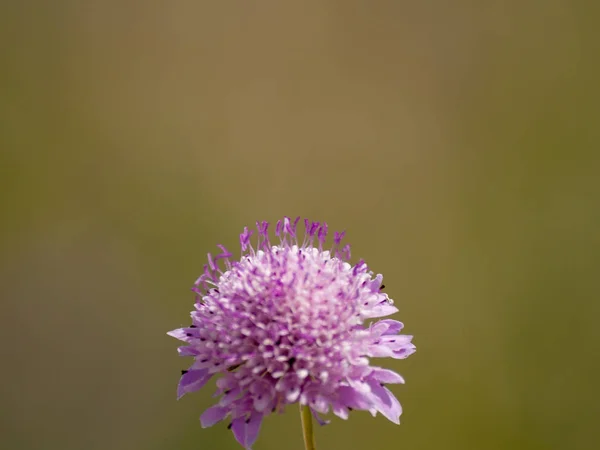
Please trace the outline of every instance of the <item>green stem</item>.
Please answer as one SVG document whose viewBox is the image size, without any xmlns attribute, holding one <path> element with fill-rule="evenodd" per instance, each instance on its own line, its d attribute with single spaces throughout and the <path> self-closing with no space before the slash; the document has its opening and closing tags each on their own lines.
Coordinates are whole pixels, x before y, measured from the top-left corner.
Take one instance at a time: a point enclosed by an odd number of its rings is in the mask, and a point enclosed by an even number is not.
<svg viewBox="0 0 600 450">
<path fill-rule="evenodd" d="M 300 407 L 302 427 L 305 446 L 305 450 L 316 450 L 313 429 L 312 414 L 309 406 L 301 406 Z"/>
</svg>

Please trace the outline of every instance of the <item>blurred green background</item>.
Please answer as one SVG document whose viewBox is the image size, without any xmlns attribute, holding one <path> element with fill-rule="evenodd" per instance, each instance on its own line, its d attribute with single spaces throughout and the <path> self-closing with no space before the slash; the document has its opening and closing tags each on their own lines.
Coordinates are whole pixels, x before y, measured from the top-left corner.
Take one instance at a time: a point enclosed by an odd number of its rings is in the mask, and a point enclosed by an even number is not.
<svg viewBox="0 0 600 450">
<path fill-rule="evenodd" d="M 385 275 L 386 290 L 399 306 L 408 333 L 414 334 L 418 352 L 407 360 L 386 363 L 404 374 L 408 384 L 393 388 L 405 408 L 401 427 L 362 412 L 317 430 L 318 449 L 599 449 L 600 271 L 599 43 L 597 3 L 569 1 L 275 1 L 171 2 L 167 1 L 3 1 L 0 8 L 0 166 L 1 182 L 0 282 L 2 347 L 0 447 L 9 449 L 114 450 L 239 449 L 224 424 L 203 431 L 197 418 L 213 401 L 210 390 L 175 401 L 179 372 L 189 361 L 176 357 L 177 342 L 164 333 L 187 322 L 194 298 L 189 289 L 218 242 L 238 252 L 237 237 L 243 226 L 288 215 L 328 221 L 331 229 L 346 229 L 354 254 Z M 303 449 L 297 409 L 291 407 L 285 415 L 267 418 L 255 449 Z"/>
</svg>

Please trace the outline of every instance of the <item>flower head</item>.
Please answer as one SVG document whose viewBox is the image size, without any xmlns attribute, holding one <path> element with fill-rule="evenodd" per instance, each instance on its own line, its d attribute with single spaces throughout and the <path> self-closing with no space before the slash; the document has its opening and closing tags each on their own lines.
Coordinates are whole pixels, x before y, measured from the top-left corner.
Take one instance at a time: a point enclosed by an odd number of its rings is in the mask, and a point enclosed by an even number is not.
<svg viewBox="0 0 600 450">
<path fill-rule="evenodd" d="M 234 437 L 246 448 L 250 448 L 256 439 L 263 417 L 271 413 L 282 412 L 287 404 L 298 403 L 309 406 L 319 421 L 318 413 L 332 412 L 343 419 L 347 418 L 350 410 L 366 410 L 375 415 L 379 412 L 396 424 L 402 411 L 399 401 L 384 384 L 404 382 L 403 378 L 393 371 L 370 365 L 370 357 L 406 358 L 415 351 L 411 336 L 398 334 L 404 325 L 396 320 L 370 320 L 398 312 L 392 301 L 383 291 L 382 275 L 374 275 L 362 260 L 354 265 L 349 264 L 350 247 L 340 245 L 345 233 L 335 233 L 332 250 L 323 250 L 328 229 L 325 223 L 304 221 L 306 230 L 302 242 L 297 235 L 298 218 L 293 222 L 287 217 L 277 222 L 275 230 L 276 242 L 270 242 L 267 222 L 257 223 L 258 241 L 254 247 L 249 243 L 253 232 L 245 228 L 240 237 L 242 255 L 240 261 L 231 261 L 232 255 L 222 245 L 217 256 L 208 255 L 208 263 L 192 289 L 197 296 L 190 326 L 171 331 L 169 335 L 187 343 L 178 349 L 181 356 L 192 356 L 195 362 L 183 373 L 178 388 L 178 397 L 199 389 L 215 375 L 222 375 L 216 382 L 219 402 L 205 411 L 200 418 L 203 427 L 211 426 L 229 416 Z"/>
</svg>

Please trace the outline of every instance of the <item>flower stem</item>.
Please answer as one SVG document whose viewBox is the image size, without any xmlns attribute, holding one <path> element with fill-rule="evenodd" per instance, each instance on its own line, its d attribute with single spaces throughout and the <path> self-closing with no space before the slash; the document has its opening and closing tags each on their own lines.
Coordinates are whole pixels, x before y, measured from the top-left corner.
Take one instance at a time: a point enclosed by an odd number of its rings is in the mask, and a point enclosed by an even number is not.
<svg viewBox="0 0 600 450">
<path fill-rule="evenodd" d="M 305 446 L 305 450 L 316 450 L 313 430 L 312 415 L 309 405 L 301 406 L 300 407 L 302 427 Z"/>
</svg>

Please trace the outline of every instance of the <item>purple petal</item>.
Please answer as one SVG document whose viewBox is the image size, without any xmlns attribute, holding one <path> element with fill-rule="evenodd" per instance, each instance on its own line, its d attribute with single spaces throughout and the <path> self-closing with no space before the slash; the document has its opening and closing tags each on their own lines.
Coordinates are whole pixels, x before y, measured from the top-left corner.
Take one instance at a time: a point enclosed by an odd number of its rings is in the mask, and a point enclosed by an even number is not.
<svg viewBox="0 0 600 450">
<path fill-rule="evenodd" d="M 416 352 L 416 346 L 412 344 L 406 344 L 404 347 L 398 350 L 395 350 L 391 356 L 392 357 L 396 359 L 404 359 Z"/>
<path fill-rule="evenodd" d="M 233 389 L 233 388 L 238 386 L 238 382 L 235 376 L 236 375 L 229 373 L 231 374 L 226 374 L 217 380 L 216 383 L 217 387 L 224 390 L 229 389 Z"/>
<path fill-rule="evenodd" d="M 353 389 L 357 392 L 361 393 L 362 394 L 368 394 L 371 390 L 370 383 L 355 379 L 349 379 L 348 382 Z"/>
<path fill-rule="evenodd" d="M 393 350 L 388 347 L 389 346 L 378 344 L 374 345 L 372 345 L 368 347 L 366 355 L 370 357 L 392 357 L 393 355 Z"/>
<path fill-rule="evenodd" d="M 409 335 L 387 335 L 381 337 L 379 341 L 381 345 L 385 345 L 394 351 L 397 351 L 402 348 L 406 347 L 406 345 L 411 343 L 413 336 Z"/>
<path fill-rule="evenodd" d="M 312 408 L 310 408 L 310 410 L 313 416 L 319 425 L 322 426 L 326 425 L 330 423 L 330 420 L 326 420 L 320 417 L 318 413 Z"/>
<path fill-rule="evenodd" d="M 416 351 L 416 347 L 410 342 L 412 340 L 412 336 L 406 335 L 386 335 L 381 337 L 376 344 L 370 345 L 367 350 L 367 356 L 376 357 L 391 357 L 395 359 L 403 359 Z"/>
<path fill-rule="evenodd" d="M 217 423 L 221 421 L 228 415 L 229 409 L 216 405 L 209 408 L 202 414 L 200 418 L 201 426 L 204 428 L 210 427 Z"/>
<path fill-rule="evenodd" d="M 336 402 L 333 406 L 333 413 L 337 416 L 345 420 L 349 418 L 349 412 L 348 408 L 343 405 L 341 405 L 337 403 Z"/>
<path fill-rule="evenodd" d="M 403 384 L 405 382 L 402 376 L 390 370 L 376 367 L 374 367 L 370 375 L 373 379 L 380 383 Z"/>
<path fill-rule="evenodd" d="M 219 401 L 219 405 L 223 407 L 230 405 L 233 402 L 238 398 L 240 393 L 241 393 L 241 389 L 239 386 L 228 391 Z"/>
<path fill-rule="evenodd" d="M 180 328 L 168 332 L 167 335 L 168 335 L 177 339 L 186 341 L 186 332 L 184 328 Z"/>
<path fill-rule="evenodd" d="M 382 274 L 378 274 L 369 284 L 369 289 L 373 292 L 379 292 L 381 284 L 382 284 L 383 276 Z"/>
<path fill-rule="evenodd" d="M 387 316 L 395 313 L 399 311 L 396 307 L 386 302 L 387 303 L 382 303 L 372 307 L 368 309 L 363 310 L 361 313 L 362 317 L 367 318 L 374 318 Z"/>
<path fill-rule="evenodd" d="M 383 414 L 386 418 L 394 423 L 398 424 L 400 423 L 399 418 L 402 413 L 401 405 L 392 392 L 376 383 L 374 381 L 371 386 L 373 399 L 377 410 Z"/>
<path fill-rule="evenodd" d="M 276 394 L 273 384 L 268 382 L 264 380 L 261 380 L 254 383 L 250 386 L 249 391 L 252 394 L 254 407 L 257 411 L 261 412 L 273 408 L 274 399 Z"/>
<path fill-rule="evenodd" d="M 327 414 L 329 411 L 329 402 L 326 398 L 321 395 L 317 394 L 309 404 L 312 410 L 319 412 L 323 414 Z"/>
<path fill-rule="evenodd" d="M 178 386 L 177 397 L 179 400 L 184 394 L 192 392 L 198 390 L 205 385 L 208 380 L 212 377 L 212 374 L 208 374 L 206 370 L 192 370 L 183 374 L 181 378 Z"/>
<path fill-rule="evenodd" d="M 280 392 L 283 392 L 288 403 L 292 403 L 296 401 L 301 394 L 300 381 L 295 373 L 289 373 L 283 377 L 279 380 L 275 386 L 275 389 Z"/>
<path fill-rule="evenodd" d="M 338 390 L 339 399 L 339 403 L 351 408 L 361 410 L 370 410 L 372 401 L 362 393 L 351 387 L 347 386 L 341 386 Z"/>
<path fill-rule="evenodd" d="M 195 348 L 191 346 L 182 346 L 177 349 L 179 356 L 195 356 L 197 355 L 201 352 Z"/>
<path fill-rule="evenodd" d="M 382 335 L 394 335 L 399 333 L 404 327 L 403 323 L 395 320 L 389 319 L 385 319 L 377 322 L 373 325 L 372 330 L 375 334 Z"/>
<path fill-rule="evenodd" d="M 257 411 L 253 411 L 247 424 L 246 423 L 245 447 L 248 449 L 250 449 L 256 440 L 258 436 L 263 418 L 263 414 Z"/>
<path fill-rule="evenodd" d="M 232 425 L 231 428 L 235 438 L 241 445 L 245 447 L 247 425 L 244 417 L 238 417 L 232 421 Z"/>
</svg>

